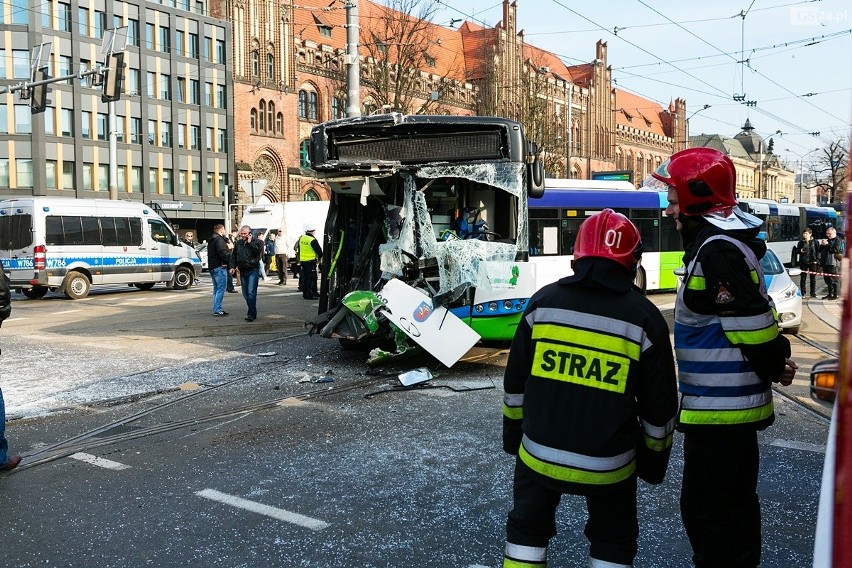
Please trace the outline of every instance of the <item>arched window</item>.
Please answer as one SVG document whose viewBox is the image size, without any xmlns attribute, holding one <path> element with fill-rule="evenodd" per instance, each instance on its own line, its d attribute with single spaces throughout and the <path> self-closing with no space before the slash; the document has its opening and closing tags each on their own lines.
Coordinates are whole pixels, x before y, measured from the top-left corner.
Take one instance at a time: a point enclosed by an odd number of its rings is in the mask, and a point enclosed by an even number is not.
<svg viewBox="0 0 852 568">
<path fill-rule="evenodd" d="M 267 68 L 267 80 L 271 82 L 275 80 L 274 65 L 274 58 L 272 54 L 267 54 L 266 62 Z"/>
<path fill-rule="evenodd" d="M 318 120 L 318 102 L 317 93 L 311 92 L 309 95 L 309 99 L 308 118 L 311 120 Z"/>
<path fill-rule="evenodd" d="M 259 52 L 256 50 L 252 51 L 251 58 L 251 62 L 252 68 L 251 70 L 253 78 L 258 78 L 260 74 Z"/>
<path fill-rule="evenodd" d="M 310 143 L 309 140 L 303 140 L 300 144 L 300 165 L 303 167 L 310 167 L 309 151 L 309 147 Z M 304 200 L 308 200 L 307 198 Z"/>
<path fill-rule="evenodd" d="M 252 108 L 250 112 L 250 128 L 252 132 L 256 132 L 257 130 L 257 120 L 258 118 L 256 109 Z"/>
<path fill-rule="evenodd" d="M 261 100 L 259 104 L 259 127 L 258 127 L 260 131 L 266 131 L 266 105 L 264 100 Z"/>
<path fill-rule="evenodd" d="M 283 133 L 283 114 L 279 112 L 276 117 L 276 133 L 281 134 Z"/>
<path fill-rule="evenodd" d="M 332 109 L 331 117 L 332 119 L 345 118 L 345 99 L 343 95 L 339 94 L 332 97 L 331 102 L 331 111 Z"/>
<path fill-rule="evenodd" d="M 308 189 L 305 193 L 303 197 L 303 201 L 320 201 L 320 198 L 316 191 L 312 189 Z"/>
<path fill-rule="evenodd" d="M 307 92 L 301 89 L 299 92 L 298 115 L 300 118 L 307 119 Z"/>
<path fill-rule="evenodd" d="M 270 131 L 275 132 L 275 126 L 273 121 L 275 114 L 275 105 L 271 100 L 268 105 L 267 115 L 267 119 L 268 127 Z"/>
</svg>

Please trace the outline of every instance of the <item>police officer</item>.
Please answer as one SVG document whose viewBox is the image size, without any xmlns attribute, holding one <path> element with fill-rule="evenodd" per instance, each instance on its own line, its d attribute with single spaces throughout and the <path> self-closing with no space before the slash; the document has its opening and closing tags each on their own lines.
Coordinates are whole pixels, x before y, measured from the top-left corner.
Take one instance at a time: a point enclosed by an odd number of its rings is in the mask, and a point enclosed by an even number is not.
<svg viewBox="0 0 852 568">
<path fill-rule="evenodd" d="M 305 233 L 300 238 L 298 242 L 298 253 L 299 261 L 301 266 L 299 275 L 300 279 L 299 287 L 303 294 L 303 299 L 317 299 L 319 296 L 317 288 L 317 262 L 322 256 L 323 252 L 317 240 L 314 235 L 315 227 L 311 224 L 305 225 Z"/>
<path fill-rule="evenodd" d="M 774 422 L 772 383 L 791 384 L 797 366 L 790 358 L 790 343 L 780 333 L 766 289 L 759 260 L 766 252 L 766 243 L 757 236 L 762 221 L 739 210 L 734 192 L 736 173 L 733 163 L 725 154 L 711 148 L 691 148 L 675 154 L 651 175 L 669 191 L 666 214 L 674 219 L 684 244 L 686 272 L 676 300 L 674 338 L 682 397 L 678 427 L 684 434 L 684 468 L 680 506 L 684 525 L 693 550 L 693 562 L 699 567 L 752 568 L 760 564 L 761 546 L 760 506 L 756 489 L 759 471 L 758 432 Z"/>
<path fill-rule="evenodd" d="M 563 493 L 585 496 L 588 515 L 585 532 L 590 544 L 590 567 L 630 567 L 637 552 L 638 527 L 636 498 L 637 476 L 650 483 L 661 483 L 667 468 L 677 406 L 676 379 L 668 326 L 659 311 L 633 284 L 641 251 L 640 233 L 626 217 L 607 209 L 588 218 L 579 229 L 574 250 L 574 274 L 542 288 L 532 297 L 512 343 L 504 378 L 503 447 L 507 453 L 517 455 L 514 477 L 514 506 L 508 515 L 504 567 L 544 567 L 549 539 L 556 535 L 555 512 Z"/>
</svg>

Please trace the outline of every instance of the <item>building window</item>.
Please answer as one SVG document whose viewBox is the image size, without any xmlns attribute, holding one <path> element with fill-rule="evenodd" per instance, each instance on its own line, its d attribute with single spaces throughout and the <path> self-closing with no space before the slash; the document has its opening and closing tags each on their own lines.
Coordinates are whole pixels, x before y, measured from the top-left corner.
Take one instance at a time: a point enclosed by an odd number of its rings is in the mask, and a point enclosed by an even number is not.
<svg viewBox="0 0 852 568">
<path fill-rule="evenodd" d="M 43 120 L 44 124 L 44 133 L 51 136 L 55 135 L 56 130 L 55 125 L 55 112 L 53 107 L 46 107 L 43 114 L 44 118 Z"/>
<path fill-rule="evenodd" d="M 141 191 L 141 181 L 142 171 L 141 167 L 131 167 L 131 178 L 130 191 L 137 193 Z"/>
<path fill-rule="evenodd" d="M 157 168 L 149 168 L 149 179 L 148 183 L 149 187 L 149 192 L 154 193 L 161 193 L 161 188 L 159 188 L 158 182 L 159 176 Z"/>
<path fill-rule="evenodd" d="M 308 95 L 306 91 L 300 89 L 299 93 L 298 106 L 298 115 L 300 118 L 307 119 L 308 115 L 307 112 L 307 97 Z"/>
<path fill-rule="evenodd" d="M 71 189 L 75 187 L 74 177 L 75 167 L 74 162 L 70 161 L 63 161 L 63 167 L 62 180 L 64 189 Z"/>
<path fill-rule="evenodd" d="M 220 84 L 216 86 L 217 94 L 217 107 L 220 108 L 225 109 L 227 104 L 226 98 L 226 94 L 225 85 Z"/>
<path fill-rule="evenodd" d="M 9 159 L 0 159 L 0 187 L 10 187 L 9 172 Z"/>
<path fill-rule="evenodd" d="M 64 3 L 60 2 L 57 6 L 57 14 L 59 21 L 58 29 L 67 32 L 72 32 L 72 26 L 71 7 L 70 3 Z"/>
<path fill-rule="evenodd" d="M 155 25 L 152 23 L 146 23 L 145 26 L 146 30 L 146 34 L 145 47 L 151 50 L 155 49 Z"/>
<path fill-rule="evenodd" d="M 209 62 L 213 62 L 213 42 L 212 38 L 204 36 L 203 55 L 205 60 Z"/>
<path fill-rule="evenodd" d="M 28 50 L 12 50 L 13 68 L 13 78 L 30 80 L 30 55 Z"/>
<path fill-rule="evenodd" d="M 97 116 L 97 140 L 108 140 L 108 117 L 106 114 L 98 113 Z"/>
<path fill-rule="evenodd" d="M 345 103 L 343 97 L 339 95 L 332 97 L 331 106 L 332 114 L 331 118 L 336 119 L 345 117 Z"/>
<path fill-rule="evenodd" d="M 8 133 L 8 107 L 5 105 L 0 105 L 0 133 L 4 134 Z"/>
<path fill-rule="evenodd" d="M 160 26 L 160 42 L 159 51 L 167 53 L 170 51 L 170 28 L 165 26 Z"/>
<path fill-rule="evenodd" d="M 89 9 L 82 7 L 78 7 L 78 30 L 80 35 L 88 36 L 90 32 L 89 31 Z"/>
<path fill-rule="evenodd" d="M 210 127 L 206 127 L 205 131 L 206 145 L 206 151 L 213 151 L 214 128 Z"/>
<path fill-rule="evenodd" d="M 146 73 L 146 90 L 148 98 L 156 98 L 156 82 L 155 73 L 150 71 Z"/>
<path fill-rule="evenodd" d="M 266 131 L 266 104 L 262 99 L 259 104 L 259 127 L 258 127 L 260 131 Z"/>
<path fill-rule="evenodd" d="M 275 77 L 274 68 L 274 58 L 272 54 L 267 54 L 267 81 L 274 81 Z"/>
<path fill-rule="evenodd" d="M 129 96 L 140 96 L 141 70 L 139 69 L 130 68 L 126 74 L 126 91 Z"/>
<path fill-rule="evenodd" d="M 223 40 L 216 40 L 216 63 L 224 65 L 226 63 L 226 59 L 227 55 L 225 41 Z"/>
<path fill-rule="evenodd" d="M 309 120 L 313 120 L 316 121 L 318 117 L 318 100 L 317 93 L 311 92 L 309 95 L 309 101 L 308 116 Z"/>
<path fill-rule="evenodd" d="M 177 140 L 178 148 L 185 148 L 186 144 L 185 140 L 186 132 L 186 126 L 182 123 L 178 123 Z"/>
<path fill-rule="evenodd" d="M 91 112 L 87 111 L 81 111 L 81 137 L 85 139 L 91 139 Z"/>
<path fill-rule="evenodd" d="M 72 109 L 66 109 L 64 108 L 60 110 L 61 116 L 61 128 L 62 136 L 69 137 L 74 137 L 74 115 Z"/>
<path fill-rule="evenodd" d="M 30 159 L 16 159 L 17 185 L 19 187 L 33 187 L 33 161 Z"/>
<path fill-rule="evenodd" d="M 189 56 L 192 58 L 198 58 L 199 52 L 199 39 L 198 34 L 194 33 L 189 33 Z"/>
<path fill-rule="evenodd" d="M 253 108 L 252 108 L 250 112 L 250 129 L 253 133 L 257 131 L 257 110 Z"/>
<path fill-rule="evenodd" d="M 138 47 L 140 46 L 139 25 L 139 21 L 136 19 L 128 19 L 127 22 L 128 43 L 133 46 Z"/>
<path fill-rule="evenodd" d="M 305 193 L 303 197 L 303 201 L 320 201 L 320 198 L 316 191 L 310 189 L 305 192 Z"/>
<path fill-rule="evenodd" d="M 226 131 L 223 129 L 218 129 L 218 139 L 217 152 L 223 153 L 227 152 L 227 140 Z"/>
<path fill-rule="evenodd" d="M 46 160 L 45 167 L 45 184 L 47 188 L 53 189 L 57 188 L 57 160 Z"/>
<path fill-rule="evenodd" d="M 251 74 L 253 78 L 259 78 L 259 54 L 257 50 L 251 52 Z"/>
<path fill-rule="evenodd" d="M 98 168 L 97 191 L 108 191 L 109 187 L 109 168 L 108 164 L 99 164 Z"/>
<path fill-rule="evenodd" d="M 283 134 L 283 114 L 279 112 L 276 116 L 276 132 L 279 134 Z"/>
<path fill-rule="evenodd" d="M 275 112 L 275 105 L 271 100 L 268 104 L 267 115 L 267 121 L 268 127 L 270 131 L 275 132 L 273 120 Z"/>
<path fill-rule="evenodd" d="M 200 82 L 195 79 L 190 79 L 190 88 L 189 95 L 191 104 L 199 104 L 200 94 Z"/>
<path fill-rule="evenodd" d="M 148 121 L 148 144 L 152 146 L 156 145 L 157 138 L 156 137 L 156 120 L 150 119 Z"/>
<path fill-rule="evenodd" d="M 309 167 L 310 165 L 309 153 L 310 141 L 308 140 L 303 140 L 300 144 L 300 165 L 303 167 Z"/>
<path fill-rule="evenodd" d="M 185 40 L 185 35 L 184 31 L 180 30 L 176 30 L 176 34 L 175 51 L 177 54 L 182 56 L 185 55 L 185 50 L 184 46 Z"/>
<path fill-rule="evenodd" d="M 190 148 L 194 150 L 199 150 L 201 142 L 200 126 L 190 126 Z"/>
<path fill-rule="evenodd" d="M 105 12 L 99 11 L 96 10 L 94 14 L 94 37 L 99 38 L 103 38 L 103 34 L 107 27 L 107 16 Z"/>
<path fill-rule="evenodd" d="M 171 100 L 171 94 L 170 75 L 163 74 L 160 78 L 161 82 L 160 86 L 161 90 L 161 100 Z"/>
<path fill-rule="evenodd" d="M 186 79 L 182 77 L 177 77 L 176 80 L 178 88 L 177 100 L 182 103 L 186 102 Z"/>
<path fill-rule="evenodd" d="M 192 171 L 190 176 L 191 184 L 191 195 L 196 196 L 200 196 L 200 171 Z"/>
<path fill-rule="evenodd" d="M 125 143 L 125 138 L 124 133 L 126 116 L 117 115 L 115 124 L 112 126 L 115 130 L 116 136 L 116 141 L 119 143 Z"/>
<path fill-rule="evenodd" d="M 84 190 L 92 190 L 93 184 L 93 163 L 83 163 L 82 167 L 83 187 Z"/>
<path fill-rule="evenodd" d="M 206 175 L 206 186 L 205 195 L 212 197 L 214 196 L 214 178 L 213 173 L 209 172 Z"/>
<path fill-rule="evenodd" d="M 205 88 L 204 97 L 205 105 L 212 107 L 213 105 L 213 83 L 209 82 L 205 82 Z"/>
<path fill-rule="evenodd" d="M 172 147 L 172 123 L 164 120 L 161 124 L 161 146 L 166 147 Z"/>
<path fill-rule="evenodd" d="M 329 26 L 323 25 L 319 25 L 318 28 L 320 32 L 320 34 L 324 37 L 331 37 L 332 35 L 332 28 Z"/>
<path fill-rule="evenodd" d="M 79 72 L 81 75 L 89 71 L 91 67 L 91 62 L 87 59 L 81 58 L 79 65 Z M 80 87 L 90 87 L 89 82 L 92 80 L 88 77 L 80 77 Z"/>
<path fill-rule="evenodd" d="M 130 117 L 130 143 L 137 144 L 142 144 L 142 118 Z"/>
<path fill-rule="evenodd" d="M 186 195 L 186 189 L 187 185 L 186 172 L 182 170 L 178 174 L 178 191 L 179 195 Z"/>
<path fill-rule="evenodd" d="M 32 114 L 29 105 L 14 105 L 15 113 L 15 133 L 20 134 L 32 134 Z"/>
<path fill-rule="evenodd" d="M 171 169 L 162 169 L 162 193 L 169 195 L 173 194 L 173 177 Z"/>
</svg>

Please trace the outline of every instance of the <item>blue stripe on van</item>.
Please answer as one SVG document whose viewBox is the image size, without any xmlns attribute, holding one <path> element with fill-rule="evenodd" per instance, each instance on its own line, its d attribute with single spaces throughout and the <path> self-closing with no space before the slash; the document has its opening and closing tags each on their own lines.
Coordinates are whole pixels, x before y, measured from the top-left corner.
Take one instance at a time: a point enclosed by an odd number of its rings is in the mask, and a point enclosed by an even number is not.
<svg viewBox="0 0 852 568">
<path fill-rule="evenodd" d="M 82 257 L 52 257 L 48 255 L 46 259 L 46 269 L 53 269 L 62 268 L 77 263 L 89 266 L 104 267 L 136 266 L 149 265 L 175 265 L 180 257 L 167 257 L 145 256 L 139 257 L 122 255 L 109 257 L 104 256 Z M 34 268 L 34 259 L 30 257 L 21 258 L 2 259 L 3 268 L 9 270 Z M 188 258 L 192 263 L 200 265 L 200 260 L 196 258 Z"/>
</svg>

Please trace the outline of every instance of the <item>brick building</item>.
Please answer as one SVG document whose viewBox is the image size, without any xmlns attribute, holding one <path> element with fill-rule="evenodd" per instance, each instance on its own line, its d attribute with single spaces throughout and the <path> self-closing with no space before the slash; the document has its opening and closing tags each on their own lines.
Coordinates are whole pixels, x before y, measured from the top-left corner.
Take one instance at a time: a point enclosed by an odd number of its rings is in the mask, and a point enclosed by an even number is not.
<svg viewBox="0 0 852 568">
<path fill-rule="evenodd" d="M 589 178 L 593 172 L 628 171 L 637 185 L 660 162 L 686 144 L 686 102 L 678 98 L 666 108 L 650 100 L 613 87 L 605 42 L 597 42 L 594 60 L 570 67 L 554 54 L 526 43 L 523 31 L 517 31 L 517 1 L 503 0 L 503 20 L 491 29 L 466 21 L 458 29 L 440 26 L 365 0 L 359 2 L 361 85 L 362 114 L 385 110 L 416 113 L 501 115 L 523 122 L 528 138 L 539 143 L 549 176 Z M 263 195 L 271 201 L 326 199 L 326 189 L 299 169 L 304 165 L 310 128 L 321 121 L 345 116 L 345 82 L 346 14 L 344 4 L 323 1 L 228 0 L 233 28 L 235 155 L 243 202 L 249 201 L 250 180 L 265 180 Z"/>
</svg>

